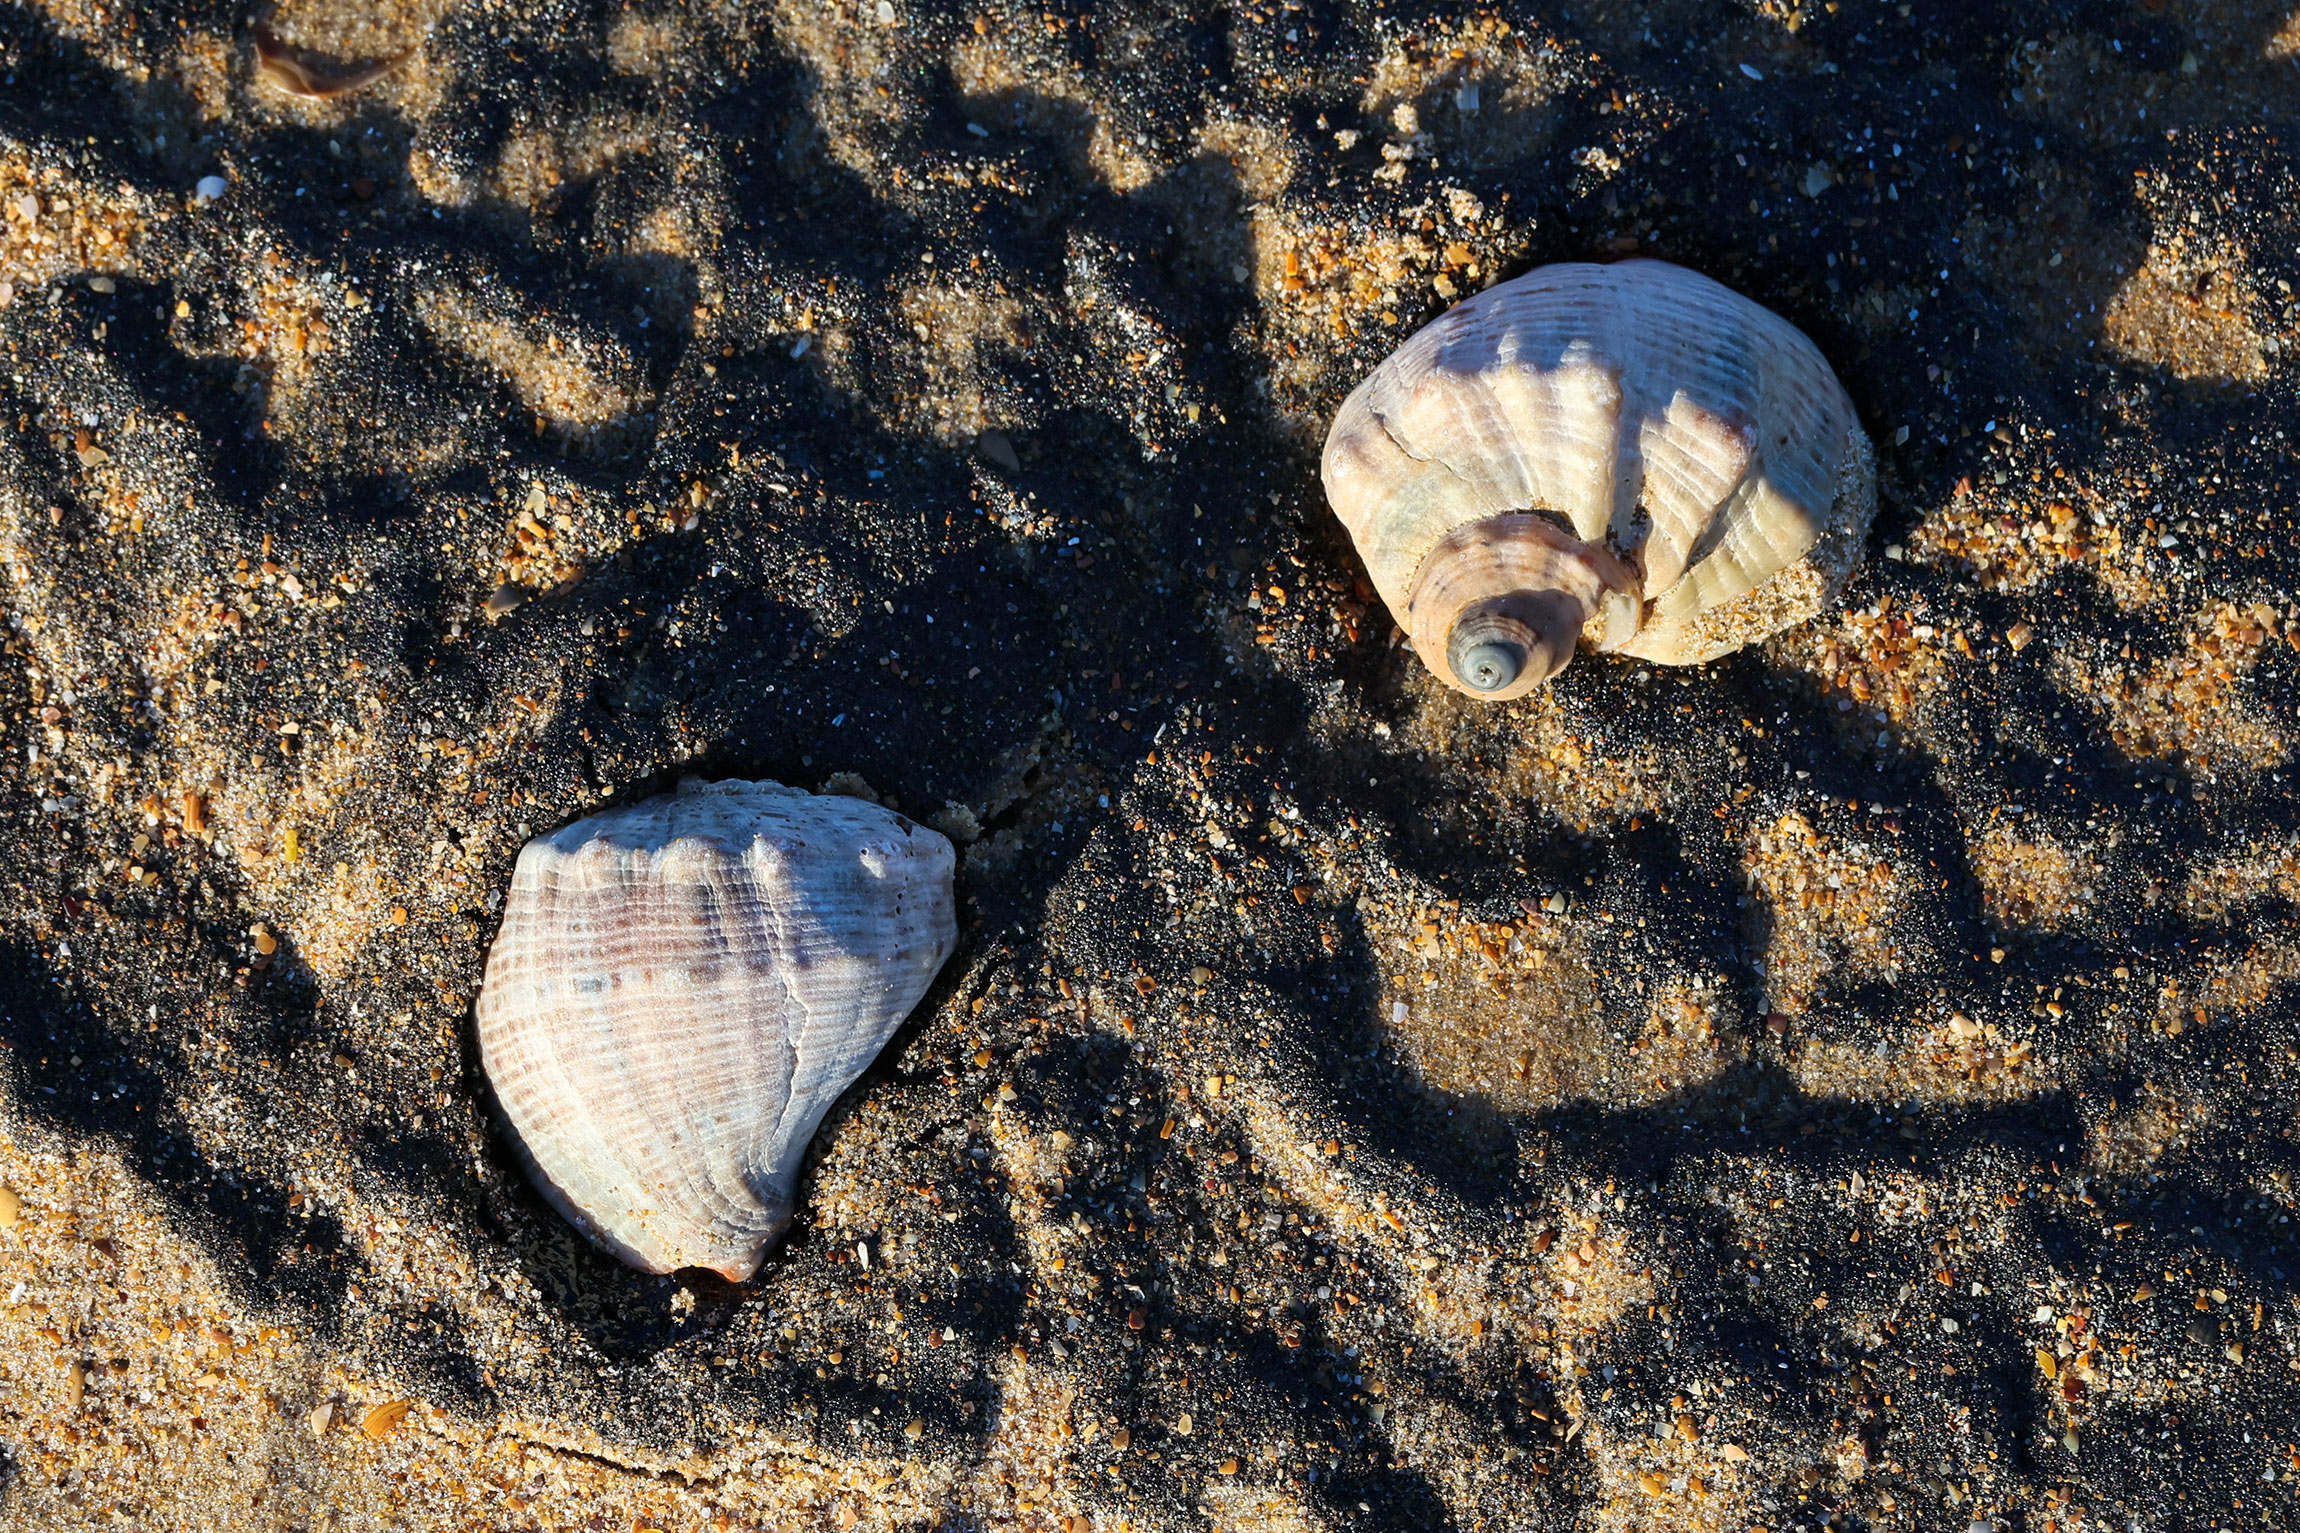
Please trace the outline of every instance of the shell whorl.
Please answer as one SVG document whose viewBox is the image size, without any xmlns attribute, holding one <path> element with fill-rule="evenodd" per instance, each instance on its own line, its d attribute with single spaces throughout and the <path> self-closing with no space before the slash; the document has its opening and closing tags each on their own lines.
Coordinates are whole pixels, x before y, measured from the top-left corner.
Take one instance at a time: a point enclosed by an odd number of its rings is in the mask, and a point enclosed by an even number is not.
<svg viewBox="0 0 2300 1533">
<path fill-rule="evenodd" d="M 1657 261 L 1543 267 L 1460 303 L 1405 342 L 1349 395 L 1328 434 L 1321 468 L 1330 503 L 1352 536 L 1376 588 L 1433 671 L 1455 688 L 1492 701 L 1522 694 L 1564 663 L 1555 628 L 1578 608 L 1582 643 L 1669 664 L 1700 663 L 1813 614 L 1850 572 L 1875 504 L 1870 455 L 1850 401 L 1817 348 L 1788 322 L 1703 276 Z M 1429 612 L 1433 591 L 1469 625 L 1460 644 Z M 1484 687 L 1504 671 L 1513 644 L 1524 655 L 1514 680 Z"/>
<path fill-rule="evenodd" d="M 506 1117 L 513 1146 L 545 1198 L 594 1240 L 630 1264 L 659 1273 L 693 1265 L 743 1280 L 792 1220 L 800 1162 L 820 1118 L 901 1025 L 955 945 L 951 844 L 940 835 L 861 799 L 803 794 L 768 781 L 683 784 L 678 792 L 597 815 L 532 841 L 521 851 L 476 1008 L 482 1063 Z"/>
<path fill-rule="evenodd" d="M 1604 633 L 1625 635 L 1635 627 L 1635 573 L 1603 548 L 1583 542 L 1539 514 L 1517 513 L 1471 522 L 1448 533 L 1423 560 L 1408 604 L 1407 631 L 1418 654 L 1433 671 L 1461 689 L 1494 702 L 1525 695 L 1568 663 L 1585 628 L 1597 622 Z"/>
</svg>

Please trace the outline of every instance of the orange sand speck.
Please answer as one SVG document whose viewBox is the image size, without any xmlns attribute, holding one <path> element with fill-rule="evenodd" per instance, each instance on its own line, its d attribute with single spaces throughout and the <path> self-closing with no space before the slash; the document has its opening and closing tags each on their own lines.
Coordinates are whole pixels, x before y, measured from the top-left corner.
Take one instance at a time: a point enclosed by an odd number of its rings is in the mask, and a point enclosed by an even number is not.
<svg viewBox="0 0 2300 1533">
<path fill-rule="evenodd" d="M 1997 931 L 2056 930 L 2083 918 L 2092 908 L 2100 875 L 2097 861 L 2085 852 L 2065 846 L 2048 835 L 2025 833 L 2006 823 L 1994 823 L 1971 846 L 1971 868 L 1981 887 L 1985 910 Z"/>
<path fill-rule="evenodd" d="M 2184 235 L 2174 234 L 2169 243 L 2151 244 L 2144 263 L 2118 291 L 2103 318 L 2102 333 L 2112 348 L 2130 360 L 2163 368 L 2184 381 L 2221 386 L 2255 386 L 2266 378 L 2269 366 L 2261 344 L 2264 338 L 2242 275 L 2248 263 L 2214 247 L 2210 252 L 2192 249 Z"/>
<path fill-rule="evenodd" d="M 1766 944 L 1766 973 L 1773 1008 L 1795 1015 L 1803 1010 L 1814 990 L 1830 978 L 1892 978 L 1901 957 L 1894 928 L 1901 883 L 1894 866 L 1873 845 L 1824 835 L 1800 814 L 1790 813 L 1752 834 L 1744 849 L 1743 866 L 1753 888 L 1764 896 L 1770 915 L 1770 931 Z"/>
<path fill-rule="evenodd" d="M 2112 660 L 2091 669 L 2070 651 L 2056 662 L 2064 684 L 2102 711 L 2114 744 L 2131 759 L 2178 762 L 2208 776 L 2227 770 L 2263 770 L 2284 761 L 2290 752 L 2289 727 L 2250 702 L 2243 679 L 2258 665 L 2269 642 L 2290 625 L 2263 602 L 2243 609 L 2224 601 L 2197 614 L 2187 623 L 2181 650 L 2158 661 L 2119 664 Z"/>
</svg>

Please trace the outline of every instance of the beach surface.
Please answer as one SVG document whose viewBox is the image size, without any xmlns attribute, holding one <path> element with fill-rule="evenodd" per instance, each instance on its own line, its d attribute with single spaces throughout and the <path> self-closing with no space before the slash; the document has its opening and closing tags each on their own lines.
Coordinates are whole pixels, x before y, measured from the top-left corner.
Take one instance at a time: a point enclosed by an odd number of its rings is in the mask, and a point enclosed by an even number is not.
<svg viewBox="0 0 2300 1533">
<path fill-rule="evenodd" d="M 1387 5 L 1336 0 L 928 6 L 913 1 L 17 4 L 0 27 L 0 1517 L 18 1529 L 1383 1530 L 2148 1533 L 2300 1523 L 2300 1020 L 2300 528 L 2300 17 L 2286 3 Z M 1827 353 L 1877 450 L 1881 510 L 1837 608 L 1732 658 L 1680 671 L 1587 654 L 1530 699 L 1485 707 L 1439 687 L 1402 644 L 1317 483 L 1324 426 L 1357 379 L 1452 301 L 1542 263 L 1639 255 L 1697 268 L 1794 321 Z M 590 1247 L 520 1176 L 478 1061 L 470 1015 L 513 860 L 528 837 L 699 775 L 870 796 L 959 844 L 960 948 L 917 1013 L 822 1125 L 791 1237 L 745 1285 L 636 1273 Z"/>
</svg>

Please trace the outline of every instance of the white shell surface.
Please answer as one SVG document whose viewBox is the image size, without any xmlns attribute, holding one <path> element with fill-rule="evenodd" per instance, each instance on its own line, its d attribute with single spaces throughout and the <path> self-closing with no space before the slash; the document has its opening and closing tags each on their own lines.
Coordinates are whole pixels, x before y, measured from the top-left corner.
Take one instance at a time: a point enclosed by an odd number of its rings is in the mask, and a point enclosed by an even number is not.
<svg viewBox="0 0 2300 1533">
<path fill-rule="evenodd" d="M 809 795 L 772 782 L 685 783 L 677 792 L 587 818 L 528 843 L 520 854 L 476 1009 L 482 1062 L 531 1176 L 550 1201 L 577 1226 L 628 1263 L 658 1273 L 695 1265 L 746 1279 L 793 1219 L 795 1184 L 807 1145 L 823 1115 L 913 1010 L 956 944 L 952 846 L 942 835 L 858 798 Z"/>
<path fill-rule="evenodd" d="M 1666 663 L 1698 663 L 1810 614 L 1855 563 L 1875 501 L 1870 451 L 1849 399 L 1819 350 L 1787 321 L 1706 277 L 1660 261 L 1547 265 L 1463 301 L 1406 341 L 1350 394 L 1329 431 L 1321 468 L 1330 503 L 1354 540 L 1375 587 L 1405 628 L 1420 565 L 1450 532 L 1486 518 L 1530 511 L 1557 513 L 1581 539 L 1617 554 L 1638 570 L 1641 619 L 1633 633 L 1608 635 L 1602 646 Z M 1832 541 L 1826 569 L 1737 614 L 1719 614 L 1806 558 L 1825 537 Z"/>
</svg>

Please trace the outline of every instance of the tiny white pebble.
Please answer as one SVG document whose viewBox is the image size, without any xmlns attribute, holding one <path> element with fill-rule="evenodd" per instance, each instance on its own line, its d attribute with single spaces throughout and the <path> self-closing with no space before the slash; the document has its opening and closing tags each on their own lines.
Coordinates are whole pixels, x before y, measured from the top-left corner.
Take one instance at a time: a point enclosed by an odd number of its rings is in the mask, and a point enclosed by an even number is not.
<svg viewBox="0 0 2300 1533">
<path fill-rule="evenodd" d="M 1764 78 L 1762 73 L 1755 67 L 1746 63 L 1739 66 L 1741 72 L 1751 80 L 1760 81 Z"/>
<path fill-rule="evenodd" d="M 33 194 L 27 193 L 18 199 L 15 210 L 27 221 L 38 219 L 42 210 L 38 198 Z"/>
<path fill-rule="evenodd" d="M 196 196 L 200 202 L 210 202 L 221 199 L 228 191 L 228 182 L 222 176 L 210 175 L 200 178 L 196 185 Z"/>
</svg>

